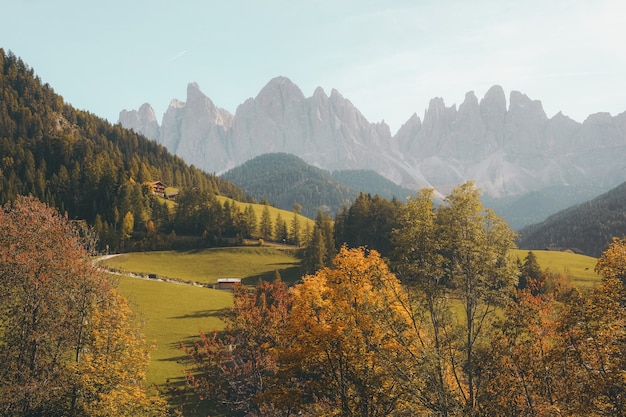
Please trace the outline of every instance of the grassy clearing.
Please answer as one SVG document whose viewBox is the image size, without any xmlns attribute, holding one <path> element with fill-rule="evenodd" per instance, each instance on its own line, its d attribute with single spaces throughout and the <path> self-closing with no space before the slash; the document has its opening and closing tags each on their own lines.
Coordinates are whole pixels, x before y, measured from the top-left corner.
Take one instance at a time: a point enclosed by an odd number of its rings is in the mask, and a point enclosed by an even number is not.
<svg viewBox="0 0 626 417">
<path fill-rule="evenodd" d="M 198 339 L 200 330 L 207 332 L 217 329 L 222 329 L 224 325 L 219 316 L 222 311 L 232 306 L 232 296 L 231 292 L 165 282 L 124 277 L 120 278 L 116 277 L 119 281 L 119 290 L 129 301 L 135 313 L 144 323 L 144 333 L 147 340 L 155 342 L 156 350 L 151 353 L 151 363 L 147 373 L 147 384 L 163 385 L 168 378 L 173 383 L 182 383 L 184 379 L 184 365 L 180 362 L 185 356 L 178 346 L 180 342 L 189 342 Z"/>
<path fill-rule="evenodd" d="M 581 288 L 589 288 L 600 281 L 600 276 L 593 271 L 598 260 L 592 257 L 566 252 L 539 250 L 532 250 L 538 262 L 542 269 L 547 269 L 552 272 L 557 273 L 563 272 L 570 278 L 573 286 Z M 522 260 L 527 256 L 529 250 L 516 250 L 514 252 L 517 257 Z"/>
<path fill-rule="evenodd" d="M 254 203 L 244 203 L 221 196 L 217 196 L 217 198 L 223 205 L 226 200 L 230 205 L 234 204 L 242 213 L 248 205 L 251 205 L 254 211 L 256 218 L 260 222 L 265 205 Z M 267 205 L 273 225 L 274 225 L 279 212 L 282 219 L 287 222 L 288 227 L 290 227 L 293 216 L 293 212 L 291 211 L 280 209 Z M 298 215 L 299 221 L 302 228 L 304 230 L 308 224 L 312 231 L 315 221 L 302 215 Z"/>
<path fill-rule="evenodd" d="M 163 385 L 168 379 L 175 384 L 184 382 L 185 356 L 178 347 L 180 342 L 191 342 L 197 339 L 200 330 L 207 332 L 223 328 L 224 323 L 219 319 L 220 312 L 232 305 L 232 293 L 194 286 L 180 285 L 172 283 L 121 277 L 119 287 L 120 291 L 128 298 L 135 312 L 145 321 L 144 332 L 147 339 L 155 342 L 157 349 L 153 352 L 147 379 L 149 384 Z M 292 253 L 265 247 L 237 247 L 187 251 L 174 251 L 125 254 L 105 261 L 107 266 L 120 270 L 144 274 L 155 273 L 162 277 L 168 277 L 186 281 L 212 283 L 219 277 L 242 277 L 247 285 L 255 285 L 259 277 L 272 280 L 275 270 L 279 270 L 283 279 L 292 281 L 300 278 L 299 261 Z M 546 251 L 533 251 L 541 267 L 550 271 L 567 273 L 573 285 L 585 288 L 589 287 L 601 279 L 593 272 L 597 259 L 569 253 Z M 523 260 L 528 250 L 517 250 L 514 254 Z M 454 303 L 455 311 L 461 307 Z"/>
<path fill-rule="evenodd" d="M 195 282 L 205 284 L 214 284 L 218 278 L 242 278 L 242 282 L 246 285 L 256 285 L 259 279 L 272 280 L 277 270 L 280 274 L 284 281 L 292 282 L 300 278 L 299 260 L 292 252 L 266 247 L 234 247 L 232 248 L 217 248 L 183 251 L 138 252 L 120 255 L 103 261 L 106 266 L 120 271 L 137 273 L 142 275 L 155 274 L 162 278 L 170 278 L 188 282 Z"/>
</svg>

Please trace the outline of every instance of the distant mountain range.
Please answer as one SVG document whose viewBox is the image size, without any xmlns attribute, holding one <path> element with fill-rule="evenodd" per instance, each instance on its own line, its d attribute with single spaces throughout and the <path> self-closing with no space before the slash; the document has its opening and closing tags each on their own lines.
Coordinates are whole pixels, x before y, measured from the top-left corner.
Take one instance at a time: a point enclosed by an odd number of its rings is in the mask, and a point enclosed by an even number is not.
<svg viewBox="0 0 626 417">
<path fill-rule="evenodd" d="M 508 102 L 501 86 L 493 86 L 480 101 L 473 92 L 468 92 L 461 106 L 446 107 L 442 98 L 433 98 L 421 119 L 415 113 L 393 136 L 385 123 L 370 123 L 352 103 L 335 90 L 328 95 L 318 87 L 311 97 L 305 97 L 301 90 L 286 77 L 278 77 L 270 81 L 255 98 L 250 98 L 239 106 L 234 115 L 214 105 L 194 82 L 188 85 L 186 102 L 172 100 L 159 125 L 152 106 L 145 104 L 138 110 L 121 111 L 119 121 L 122 125 L 153 139 L 189 163 L 208 172 L 222 173 L 262 154 L 280 152 L 296 155 L 311 165 L 328 170 L 371 169 L 395 183 L 410 189 L 431 186 L 445 195 L 455 186 L 469 179 L 474 180 L 498 213 L 504 216 L 515 229 L 544 219 L 547 215 L 596 196 L 623 182 L 626 176 L 626 112 L 614 117 L 606 113 L 595 113 L 580 124 L 560 113 L 551 118 L 547 118 L 540 101 L 532 100 L 520 92 L 511 91 Z M 545 195 L 558 196 L 546 204 Z"/>
</svg>

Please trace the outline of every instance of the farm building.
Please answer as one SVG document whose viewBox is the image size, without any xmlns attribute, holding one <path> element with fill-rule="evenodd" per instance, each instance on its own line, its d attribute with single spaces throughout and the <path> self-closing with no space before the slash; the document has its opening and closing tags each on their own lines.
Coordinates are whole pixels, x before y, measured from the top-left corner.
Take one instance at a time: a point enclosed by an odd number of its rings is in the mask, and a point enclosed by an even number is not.
<svg viewBox="0 0 626 417">
<path fill-rule="evenodd" d="M 165 197 L 165 191 L 166 185 L 160 181 L 150 183 L 151 187 L 152 187 L 153 193 L 153 194 L 157 195 L 161 197 Z"/>
<path fill-rule="evenodd" d="M 222 289 L 233 290 L 236 285 L 241 283 L 241 278 L 218 278 L 217 282 L 214 286 L 215 289 Z"/>
</svg>

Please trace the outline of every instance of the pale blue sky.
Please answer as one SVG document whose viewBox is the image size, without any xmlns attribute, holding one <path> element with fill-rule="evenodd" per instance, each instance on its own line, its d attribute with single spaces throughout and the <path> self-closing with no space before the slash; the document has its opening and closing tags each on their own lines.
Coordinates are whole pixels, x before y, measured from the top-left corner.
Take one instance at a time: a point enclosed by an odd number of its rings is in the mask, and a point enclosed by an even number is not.
<svg viewBox="0 0 626 417">
<path fill-rule="evenodd" d="M 334 88 L 358 107 L 367 119 L 375 123 L 384 119 L 394 132 L 414 113 L 422 117 L 431 97 L 443 97 L 447 106 L 461 103 L 467 91 L 473 90 L 480 100 L 491 85 L 500 84 L 508 95 L 514 89 L 542 102 L 549 118 L 560 111 L 581 123 L 590 113 L 605 111 L 615 115 L 626 110 L 626 1 L 586 0 L 465 1 L 321 0 L 302 1 L 286 0 L 150 0 L 6 0 L 0 7 L 0 47 L 14 52 L 71 104 L 116 122 L 121 109 L 135 109 L 145 102 L 152 104 L 160 121 L 171 99 L 186 100 L 186 84 L 196 81 L 215 104 L 233 113 L 238 105 L 257 94 L 272 77 L 287 76 L 309 97 L 318 85 L 328 93 Z"/>
</svg>

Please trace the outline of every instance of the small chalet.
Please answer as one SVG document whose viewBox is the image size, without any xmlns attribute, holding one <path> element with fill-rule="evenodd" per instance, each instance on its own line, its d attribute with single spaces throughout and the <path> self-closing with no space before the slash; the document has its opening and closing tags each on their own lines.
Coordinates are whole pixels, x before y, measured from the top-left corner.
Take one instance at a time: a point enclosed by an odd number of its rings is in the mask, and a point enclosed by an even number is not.
<svg viewBox="0 0 626 417">
<path fill-rule="evenodd" d="M 179 193 L 178 190 L 173 190 L 166 193 L 166 197 L 167 199 L 175 201 L 177 198 Z"/>
<path fill-rule="evenodd" d="M 236 285 L 241 283 L 241 278 L 218 278 L 217 283 L 214 285 L 214 289 L 230 290 L 234 289 Z"/>
<path fill-rule="evenodd" d="M 165 191 L 166 185 L 160 181 L 156 181 L 151 183 L 150 184 L 152 188 L 153 194 L 157 195 L 164 198 L 165 196 Z"/>
</svg>

